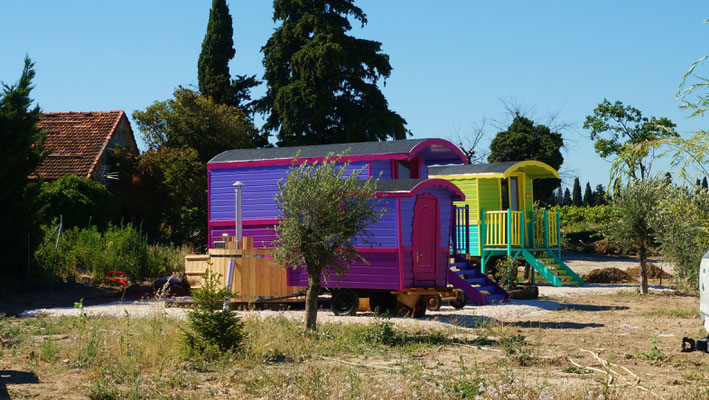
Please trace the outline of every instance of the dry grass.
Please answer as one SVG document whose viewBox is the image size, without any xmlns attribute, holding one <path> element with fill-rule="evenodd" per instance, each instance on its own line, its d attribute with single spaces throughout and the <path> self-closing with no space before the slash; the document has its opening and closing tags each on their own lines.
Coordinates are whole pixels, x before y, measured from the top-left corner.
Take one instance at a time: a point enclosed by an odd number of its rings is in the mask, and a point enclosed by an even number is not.
<svg viewBox="0 0 709 400">
<path fill-rule="evenodd" d="M 299 320 L 279 315 L 264 317 L 254 313 L 244 316 L 246 338 L 241 351 L 225 354 L 215 360 L 188 359 L 181 348 L 181 322 L 157 311 L 146 317 L 49 317 L 0 319 L 0 369 L 30 372 L 38 376 L 38 384 L 7 383 L 7 390 L 12 398 L 172 399 L 251 398 L 278 399 L 342 399 L 403 398 L 452 399 L 458 398 L 599 399 L 649 398 L 640 385 L 665 398 L 700 399 L 709 397 L 709 365 L 698 355 L 683 355 L 674 350 L 679 339 L 646 333 L 654 327 L 680 326 L 678 333 L 698 324 L 692 310 L 697 300 L 685 297 L 628 295 L 622 298 L 607 296 L 565 299 L 571 303 L 566 309 L 532 319 L 508 323 L 493 322 L 471 329 L 452 326 L 436 328 L 401 327 L 384 318 L 365 324 L 333 322 L 321 323 L 317 333 L 304 333 Z M 610 362 L 617 377 L 609 382 L 612 372 L 582 348 L 586 347 Z M 623 367 L 642 379 L 636 385 L 630 376 Z M 638 329 L 619 326 L 626 321 Z"/>
</svg>

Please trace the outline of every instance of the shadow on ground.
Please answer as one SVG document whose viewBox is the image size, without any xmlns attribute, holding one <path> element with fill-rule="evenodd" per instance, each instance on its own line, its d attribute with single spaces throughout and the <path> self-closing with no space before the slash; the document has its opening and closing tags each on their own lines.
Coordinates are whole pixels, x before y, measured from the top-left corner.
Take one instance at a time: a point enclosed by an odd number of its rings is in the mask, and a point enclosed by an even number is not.
<svg viewBox="0 0 709 400">
<path fill-rule="evenodd" d="M 0 370 L 0 399 L 9 399 L 11 398 L 7 389 L 7 384 L 26 384 L 39 383 L 38 377 L 32 372 L 9 370 Z"/>
</svg>

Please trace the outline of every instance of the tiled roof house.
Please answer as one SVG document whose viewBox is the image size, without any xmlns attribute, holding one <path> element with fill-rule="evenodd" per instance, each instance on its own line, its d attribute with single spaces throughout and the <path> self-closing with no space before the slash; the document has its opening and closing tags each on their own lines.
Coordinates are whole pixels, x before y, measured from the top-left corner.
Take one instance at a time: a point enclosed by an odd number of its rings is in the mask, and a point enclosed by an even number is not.
<svg viewBox="0 0 709 400">
<path fill-rule="evenodd" d="M 129 121 L 125 113 L 120 111 L 41 113 L 38 124 L 39 128 L 46 131 L 45 147 L 51 150 L 50 154 L 42 163 L 37 170 L 37 174 L 50 181 L 68 174 L 99 181 L 105 184 L 107 174 L 116 168 L 109 165 L 108 148 L 121 147 L 137 152 L 137 147 Z"/>
</svg>

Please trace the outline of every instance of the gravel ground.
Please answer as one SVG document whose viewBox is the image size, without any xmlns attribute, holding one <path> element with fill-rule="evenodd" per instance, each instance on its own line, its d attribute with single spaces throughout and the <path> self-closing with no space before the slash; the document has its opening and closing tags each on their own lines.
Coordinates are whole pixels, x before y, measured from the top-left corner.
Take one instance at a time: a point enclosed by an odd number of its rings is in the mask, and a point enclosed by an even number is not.
<svg viewBox="0 0 709 400">
<path fill-rule="evenodd" d="M 434 326 L 449 325 L 464 327 L 474 327 L 484 321 L 511 321 L 524 317 L 544 314 L 562 308 L 561 304 L 552 300 L 512 300 L 509 304 L 478 306 L 468 306 L 457 310 L 449 306 L 443 306 L 438 312 L 428 312 L 423 319 L 394 318 L 398 325 Z M 83 312 L 88 315 L 137 316 L 148 316 L 162 313 L 180 319 L 185 319 L 186 310 L 182 308 L 166 308 L 164 301 L 150 300 L 131 302 L 116 302 L 100 305 L 88 306 L 81 309 L 70 307 L 42 308 L 24 311 L 21 316 L 34 316 L 42 314 L 53 316 L 76 316 Z M 565 297 L 610 294 L 622 291 L 635 291 L 638 285 L 588 285 L 581 287 L 561 287 L 539 286 L 540 297 Z M 369 323 L 374 320 L 372 312 L 361 312 L 352 317 L 337 317 L 331 311 L 321 310 L 318 316 L 318 321 L 333 321 L 349 323 Z M 244 316 L 263 317 L 275 315 L 284 315 L 290 318 L 303 318 L 303 310 L 277 311 L 267 310 L 241 311 Z M 651 290 L 669 290 L 663 287 L 652 287 Z"/>
<path fill-rule="evenodd" d="M 473 327 L 485 320 L 510 321 L 524 317 L 543 314 L 560 309 L 563 305 L 551 300 L 512 300 L 509 304 L 482 306 L 468 306 L 458 310 L 445 305 L 438 312 L 430 312 L 422 319 L 395 318 L 396 323 L 402 325 L 433 326 L 450 325 Z M 187 310 L 179 308 L 166 308 L 164 302 L 155 300 L 143 300 L 134 302 L 118 302 L 84 307 L 82 310 L 71 307 L 42 308 L 24 311 L 21 315 L 28 316 L 43 314 L 54 316 L 68 316 L 77 315 L 82 312 L 88 315 L 147 316 L 157 313 L 164 313 L 169 316 L 184 319 Z M 638 265 L 637 259 L 629 257 L 615 257 L 563 252 L 563 259 L 577 274 L 585 274 L 595 269 L 613 267 L 623 270 Z M 565 287 L 539 286 L 539 293 L 542 298 L 551 298 L 610 294 L 622 291 L 636 291 L 638 286 L 625 284 L 607 285 L 588 284 L 581 287 Z M 338 317 L 329 311 L 321 310 L 318 316 L 318 321 L 336 321 L 350 323 L 368 323 L 373 321 L 373 312 L 362 312 L 353 317 Z M 259 310 L 241 312 L 246 316 L 262 317 L 281 314 L 291 318 L 303 318 L 303 310 L 283 311 Z M 672 265 L 652 258 L 650 261 L 670 273 L 674 272 Z M 660 291 L 669 290 L 664 287 L 652 286 L 651 290 Z"/>
</svg>

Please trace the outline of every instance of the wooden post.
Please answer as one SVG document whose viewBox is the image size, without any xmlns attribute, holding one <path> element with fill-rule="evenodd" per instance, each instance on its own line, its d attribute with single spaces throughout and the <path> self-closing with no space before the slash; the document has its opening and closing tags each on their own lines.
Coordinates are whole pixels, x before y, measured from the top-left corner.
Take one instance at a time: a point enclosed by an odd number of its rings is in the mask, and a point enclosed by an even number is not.
<svg viewBox="0 0 709 400">
<path fill-rule="evenodd" d="M 535 229 L 536 231 L 535 217 L 535 213 L 533 210 L 531 213 L 531 223 L 530 236 L 529 241 L 530 239 L 530 247 L 535 249 L 536 245 L 536 238 L 535 233 L 536 235 Z"/>
<path fill-rule="evenodd" d="M 511 209 L 507 209 L 506 220 L 506 227 L 507 233 L 506 231 L 507 249 L 507 257 L 511 256 L 512 234 L 511 226 L 512 228 L 511 219 Z"/>
<path fill-rule="evenodd" d="M 557 219 L 557 225 L 556 223 L 557 229 L 557 244 L 558 256 L 561 261 L 561 232 L 560 215 L 560 211 L 559 209 L 556 213 Z"/>
<path fill-rule="evenodd" d="M 470 231 L 469 210 L 469 206 L 467 203 L 465 206 L 465 233 L 466 245 L 465 247 L 466 251 L 466 255 L 469 256 L 470 254 Z"/>
<path fill-rule="evenodd" d="M 520 219 L 520 245 L 523 249 L 525 246 L 525 217 L 525 210 L 523 209 L 521 210 Z"/>
<path fill-rule="evenodd" d="M 480 244 L 481 268 L 481 273 L 485 274 L 486 267 L 486 263 L 484 251 L 487 231 L 486 233 L 485 218 L 485 210 L 481 210 L 480 236 L 479 240 Z"/>
<path fill-rule="evenodd" d="M 549 250 L 549 238 L 548 219 L 548 210 L 544 209 L 544 233 L 545 245 L 545 249 Z"/>
</svg>

